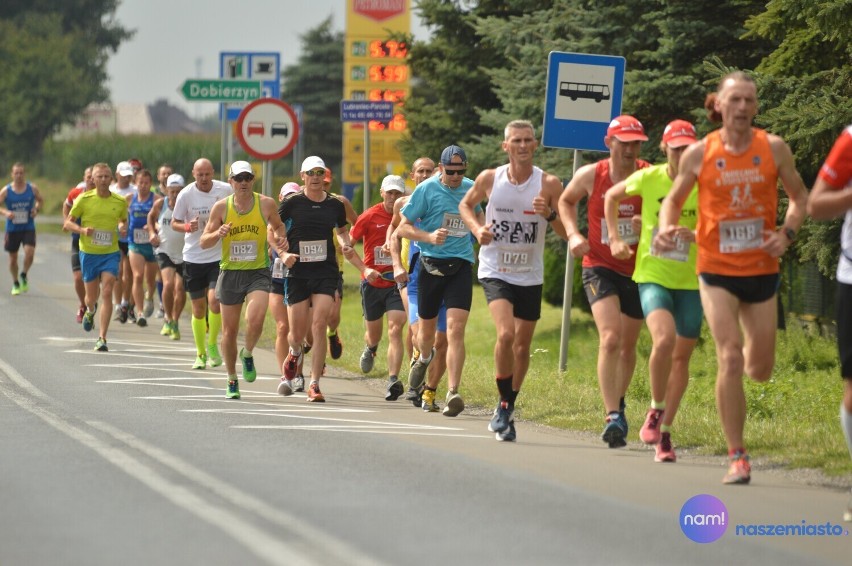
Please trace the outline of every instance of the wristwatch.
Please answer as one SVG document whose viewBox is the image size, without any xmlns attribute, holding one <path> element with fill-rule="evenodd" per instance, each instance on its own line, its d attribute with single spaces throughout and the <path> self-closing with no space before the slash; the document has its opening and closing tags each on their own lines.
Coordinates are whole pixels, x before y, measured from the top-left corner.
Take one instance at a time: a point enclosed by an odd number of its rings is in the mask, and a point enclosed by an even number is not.
<svg viewBox="0 0 852 566">
<path fill-rule="evenodd" d="M 796 231 L 791 228 L 788 227 L 783 229 L 783 232 L 787 238 L 790 242 L 794 242 L 796 238 Z"/>
<path fill-rule="evenodd" d="M 550 214 L 546 218 L 547 222 L 553 222 L 558 216 L 557 210 L 555 209 L 550 209 L 552 210 Z"/>
</svg>

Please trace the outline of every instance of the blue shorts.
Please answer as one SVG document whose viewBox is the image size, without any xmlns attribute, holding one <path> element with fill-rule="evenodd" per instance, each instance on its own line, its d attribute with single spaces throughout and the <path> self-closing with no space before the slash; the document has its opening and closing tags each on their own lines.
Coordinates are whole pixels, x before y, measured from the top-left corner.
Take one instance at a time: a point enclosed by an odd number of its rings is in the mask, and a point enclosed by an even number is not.
<svg viewBox="0 0 852 566">
<path fill-rule="evenodd" d="M 655 283 L 638 283 L 639 295 L 642 309 L 646 318 L 653 311 L 657 309 L 665 309 L 671 313 L 675 321 L 677 335 L 684 338 L 695 339 L 699 337 L 703 315 L 703 310 L 698 290 L 677 290 L 669 289 Z"/>
<path fill-rule="evenodd" d="M 93 254 L 79 251 L 83 282 L 89 282 L 95 280 L 103 273 L 110 273 L 117 278 L 121 257 L 120 251 L 104 254 Z"/>
<path fill-rule="evenodd" d="M 146 262 L 156 262 L 157 260 L 153 250 L 153 246 L 150 244 L 141 244 L 129 243 L 129 250 L 127 251 L 134 253 L 142 255 L 145 259 Z"/>
<path fill-rule="evenodd" d="M 416 262 L 409 276 L 409 280 L 406 288 L 407 290 L 409 306 L 408 312 L 409 318 L 409 324 L 413 325 L 419 322 L 418 301 L 418 282 L 419 262 Z M 437 331 L 447 333 L 447 312 L 446 305 L 442 304 L 439 310 L 437 318 Z"/>
</svg>

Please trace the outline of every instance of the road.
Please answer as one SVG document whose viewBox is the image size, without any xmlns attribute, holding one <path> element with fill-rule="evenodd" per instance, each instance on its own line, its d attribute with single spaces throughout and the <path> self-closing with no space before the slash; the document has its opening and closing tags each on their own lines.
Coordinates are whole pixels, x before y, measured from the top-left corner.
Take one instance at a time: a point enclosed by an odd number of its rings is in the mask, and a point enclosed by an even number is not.
<svg viewBox="0 0 852 566">
<path fill-rule="evenodd" d="M 744 536 L 735 534 L 736 525 L 839 523 L 845 493 L 800 485 L 773 474 L 756 472 L 751 486 L 722 486 L 723 463 L 681 457 L 677 464 L 654 464 L 649 451 L 641 449 L 612 450 L 586 436 L 518 423 L 518 443 L 498 443 L 486 429 L 488 417 L 464 413 L 455 419 L 424 413 L 404 402 L 386 403 L 376 387 L 333 370 L 322 382 L 327 404 L 307 404 L 303 393 L 285 399 L 274 394 L 278 378 L 272 353 L 257 351 L 258 381 L 241 385 L 242 400 L 224 399 L 225 375 L 221 369 L 190 370 L 194 356 L 187 323 L 184 341 L 173 342 L 158 335 L 159 324 L 143 328 L 112 323 L 107 354 L 92 351 L 95 334 L 85 334 L 75 320 L 66 238 L 41 234 L 29 293 L 11 298 L 7 274 L 0 288 L 0 564 L 407 564 L 834 564 L 849 564 L 852 542 L 849 536 Z M 679 515 L 684 502 L 698 494 L 711 494 L 725 503 L 727 530 L 720 540 L 705 544 L 694 543 L 681 531 Z"/>
</svg>

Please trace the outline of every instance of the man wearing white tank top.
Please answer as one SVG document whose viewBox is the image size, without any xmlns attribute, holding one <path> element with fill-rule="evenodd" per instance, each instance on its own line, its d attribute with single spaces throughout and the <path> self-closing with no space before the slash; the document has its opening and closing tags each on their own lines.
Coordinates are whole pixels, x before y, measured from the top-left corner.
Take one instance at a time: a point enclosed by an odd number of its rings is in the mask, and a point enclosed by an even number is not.
<svg viewBox="0 0 852 566">
<path fill-rule="evenodd" d="M 497 332 L 494 354 L 496 381 L 500 399 L 488 429 L 496 434 L 497 441 L 515 441 L 514 406 L 529 365 L 530 347 L 536 323 L 540 316 L 544 275 L 543 258 L 546 230 L 549 223 L 560 236 L 565 236 L 564 228 L 558 218 L 558 201 L 563 188 L 560 179 L 533 165 L 533 158 L 537 143 L 533 124 L 525 120 L 513 120 L 505 127 L 502 147 L 510 159 L 508 164 L 481 172 L 459 206 L 460 215 L 480 244 L 478 277 L 484 291 Z M 484 225 L 474 213 L 474 207 L 487 198 Z"/>
</svg>

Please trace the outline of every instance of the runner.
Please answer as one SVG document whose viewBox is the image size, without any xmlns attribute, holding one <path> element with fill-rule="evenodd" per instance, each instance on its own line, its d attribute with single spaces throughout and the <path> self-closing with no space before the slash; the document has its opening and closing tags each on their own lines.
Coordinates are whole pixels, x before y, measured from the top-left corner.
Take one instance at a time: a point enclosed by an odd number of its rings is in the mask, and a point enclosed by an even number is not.
<svg viewBox="0 0 852 566">
<path fill-rule="evenodd" d="M 79 258 L 79 234 L 71 233 L 71 263 L 74 286 L 79 302 L 79 306 L 76 317 L 77 323 L 81 323 L 86 310 L 85 301 L 85 286 L 83 282 Z M 94 188 L 94 183 L 92 177 L 92 171 L 91 167 L 87 167 L 84 171 L 83 180 L 70 190 L 62 206 L 63 223 L 67 218 L 73 203 L 79 195 L 86 191 Z"/>
<path fill-rule="evenodd" d="M 121 256 L 121 261 L 119 267 L 119 273 L 114 286 L 114 308 L 113 319 L 125 324 L 129 320 L 134 323 L 136 319 L 135 310 L 131 304 L 132 276 L 128 253 L 129 249 L 128 234 L 119 237 L 118 244 Z M 131 164 L 127 161 L 122 161 L 117 165 L 115 175 L 116 182 L 110 186 L 110 190 L 123 198 L 136 193 L 136 188 L 132 182 L 135 173 Z"/>
<path fill-rule="evenodd" d="M 215 203 L 233 193 L 232 186 L 213 178 L 213 164 L 207 159 L 200 157 L 193 166 L 194 183 L 187 186 L 178 195 L 172 215 L 172 228 L 176 231 L 185 233 L 185 241 L 183 250 L 185 287 L 190 295 L 192 314 L 191 326 L 197 354 L 193 369 L 205 369 L 209 360 L 211 367 L 217 367 L 223 363 L 216 343 L 222 323 L 219 301 L 215 295 L 215 286 L 218 278 L 221 249 L 218 245 L 208 249 L 200 248 L 200 237 L 210 216 L 210 211 Z"/>
<path fill-rule="evenodd" d="M 6 219 L 6 230 L 4 248 L 9 253 L 9 269 L 12 276 L 13 284 L 11 292 L 13 296 L 27 292 L 29 288 L 28 273 L 33 263 L 36 244 L 36 231 L 34 219 L 43 205 L 43 199 L 37 187 L 25 180 L 25 166 L 19 162 L 12 165 L 11 172 L 13 181 L 0 190 L 0 204 L 6 207 L 1 209 Z M 23 244 L 24 251 L 23 270 L 19 273 L 18 251 Z"/>
<path fill-rule="evenodd" d="M 365 346 L 360 358 L 360 368 L 365 375 L 372 370 L 379 343 L 382 335 L 383 317 L 387 317 L 388 335 L 387 364 L 389 374 L 385 397 L 389 401 L 396 401 L 405 392 L 402 383 L 398 378 L 404 352 L 403 347 L 402 333 L 405 326 L 406 316 L 400 292 L 393 277 L 392 258 L 382 249 L 387 235 L 387 227 L 391 223 L 394 202 L 405 193 L 405 183 L 402 177 L 388 174 L 382 181 L 380 190 L 382 201 L 366 210 L 357 220 L 350 233 L 351 241 L 364 240 L 364 257 L 363 262 L 354 249 L 346 258 L 363 274 L 360 289 L 362 300 L 362 311 L 366 325 Z"/>
<path fill-rule="evenodd" d="M 582 263 L 582 281 L 599 335 L 597 370 L 600 389 L 607 416 L 602 438 L 611 449 L 626 446 L 628 427 L 625 398 L 636 365 L 636 346 L 643 319 L 637 284 L 631 279 L 634 268 L 634 258 L 619 260 L 612 257 L 603 211 L 604 195 L 616 183 L 625 179 L 636 170 L 649 166 L 648 162 L 638 159 L 642 141 L 648 141 L 642 125 L 635 117 L 623 115 L 610 122 L 604 142 L 610 151 L 610 158 L 582 167 L 577 171 L 560 198 L 559 213 L 565 227 L 569 249 L 574 257 L 584 256 Z M 634 219 L 641 211 L 641 199 L 632 197 L 621 202 L 618 224 L 621 237 L 634 248 L 638 238 L 633 226 Z M 577 222 L 577 204 L 588 195 L 588 239 L 581 234 Z"/>
<path fill-rule="evenodd" d="M 516 432 L 514 418 L 515 403 L 529 367 L 530 347 L 537 321 L 540 317 L 544 274 L 544 255 L 545 237 L 548 224 L 564 239 L 565 233 L 557 212 L 558 203 L 563 187 L 560 179 L 534 166 L 533 159 L 537 144 L 533 123 L 526 120 L 513 120 L 505 126 L 502 147 L 509 160 L 508 164 L 481 172 L 459 205 L 461 217 L 480 244 L 478 275 L 496 328 L 497 338 L 494 349 L 495 377 L 499 400 L 487 430 L 495 433 L 497 441 L 516 441 Z M 473 207 L 487 199 L 484 221 L 477 217 Z"/>
<path fill-rule="evenodd" d="M 475 260 L 470 232 L 459 215 L 459 203 L 474 182 L 464 176 L 467 169 L 467 160 L 464 149 L 452 144 L 444 149 L 441 156 L 441 174 L 425 181 L 401 210 L 402 219 L 397 232 L 400 236 L 420 242 L 420 255 L 418 307 L 419 316 L 417 344 L 421 354 L 410 369 L 409 384 L 416 389 L 424 383 L 427 369 L 435 354 L 434 347 L 439 312 L 443 302 L 447 310 L 448 366 L 448 390 L 443 414 L 451 418 L 464 411 L 464 402 L 458 391 L 465 359 L 464 333 L 472 301 L 472 265 Z M 438 410 L 434 397 L 439 382 L 427 381 L 423 394 L 423 408 L 431 413 Z M 476 205 L 474 212 L 483 218 L 481 207 Z"/>
<path fill-rule="evenodd" d="M 852 457 L 852 182 L 852 124 L 841 133 L 821 169 L 808 201 L 808 214 L 819 220 L 830 219 L 845 214 L 840 240 L 840 256 L 837 271 L 837 306 L 836 311 L 837 337 L 841 374 L 844 384 L 843 397 L 840 408 L 840 420 L 849 451 Z M 850 499 L 844 514 L 844 521 L 852 521 L 852 499 Z"/>
<path fill-rule="evenodd" d="M 300 376 L 301 368 L 297 368 L 297 375 L 291 380 L 284 377 L 284 364 L 288 351 L 289 320 L 286 305 L 284 301 L 286 278 L 288 274 L 283 262 L 275 249 L 274 233 L 267 225 L 267 240 L 271 262 L 271 280 L 269 298 L 269 309 L 276 323 L 275 351 L 278 367 L 281 371 L 281 379 L 278 386 L 277 392 L 284 396 L 290 396 L 296 391 L 304 391 L 304 378 Z M 288 182 L 281 187 L 278 198 L 280 204 L 287 196 L 300 192 L 301 188 L 297 183 Z"/>
<path fill-rule="evenodd" d="M 314 344 L 321 344 L 326 334 L 327 322 L 335 295 L 338 291 L 340 276 L 336 255 L 332 251 L 332 229 L 345 255 L 351 247 L 347 226 L 346 208 L 343 203 L 323 190 L 323 178 L 326 173 L 324 161 L 317 156 L 309 156 L 302 162 L 301 175 L 305 187 L 303 191 L 284 200 L 279 207 L 279 214 L 287 229 L 289 252 L 281 256 L 290 274 L 286 281 L 285 296 L 290 324 L 289 353 L 284 365 L 284 378 L 292 380 L 295 376 L 303 354 L 302 347 L 310 325 Z M 325 402 L 319 383 L 325 364 L 325 348 L 313 348 L 311 378 L 307 398 L 308 402 Z M 313 308 L 312 320 L 308 314 L 308 308 Z"/>
<path fill-rule="evenodd" d="M 153 298 L 158 267 L 148 228 L 148 216 L 157 197 L 150 191 L 153 181 L 151 173 L 146 169 L 141 169 L 135 177 L 137 192 L 126 197 L 129 206 L 128 249 L 129 262 L 132 272 L 132 295 L 134 305 L 145 305 L 138 317 L 136 322 L 139 327 L 147 326 L 146 317 L 151 315 L 153 311 Z"/>
<path fill-rule="evenodd" d="M 126 200 L 110 190 L 109 186 L 112 179 L 110 168 L 106 163 L 98 163 L 91 168 L 96 190 L 86 191 L 76 199 L 63 226 L 65 230 L 80 235 L 80 259 L 83 279 L 86 289 L 85 301 L 87 309 L 82 322 L 84 331 L 89 332 L 95 327 L 94 316 L 99 298 L 101 299 L 100 329 L 94 350 L 108 352 L 107 335 L 112 307 L 112 289 L 118 273 L 120 259 L 118 236 L 126 232 L 128 209 Z"/>
<path fill-rule="evenodd" d="M 183 249 L 185 242 L 185 232 L 175 230 L 172 226 L 172 217 L 178 194 L 182 191 L 185 184 L 183 176 L 176 174 L 170 174 L 165 183 L 165 198 L 159 199 L 155 202 L 148 216 L 148 227 L 151 243 L 154 246 L 163 284 L 162 302 L 164 309 L 164 324 L 159 334 L 169 337 L 173 340 L 180 340 L 179 320 L 185 306 L 186 300 L 183 272 Z"/>
<path fill-rule="evenodd" d="M 633 280 L 638 283 L 641 303 L 646 323 L 652 337 L 652 347 L 648 362 L 650 378 L 651 404 L 640 432 L 640 438 L 644 443 L 655 446 L 655 462 L 676 462 L 676 455 L 671 442 L 671 428 L 689 378 L 689 361 L 699 335 L 703 316 L 696 273 L 696 246 L 692 245 L 697 217 L 697 190 L 695 186 L 685 202 L 680 221 L 684 228 L 679 237 L 680 243 L 677 250 L 659 255 L 651 244 L 658 227 L 657 223 L 660 206 L 678 172 L 679 159 L 686 147 L 697 141 L 695 127 L 685 120 L 675 120 L 665 127 L 660 148 L 667 155 L 667 163 L 642 169 L 612 187 L 605 195 L 605 213 L 613 258 L 624 260 L 630 258 L 634 252 L 618 233 L 618 206 L 628 197 L 637 196 L 642 199 L 642 227 L 636 252 L 636 262 Z"/>
<path fill-rule="evenodd" d="M 253 192 L 255 174 L 247 161 L 236 161 L 230 167 L 229 180 L 235 192 L 214 204 L 200 242 L 201 249 L 219 247 L 222 256 L 216 289 L 216 295 L 221 305 L 223 329 L 222 346 L 228 378 L 226 398 L 239 399 L 240 395 L 236 372 L 237 340 L 243 303 L 246 303 L 246 318 L 244 346 L 239 353 L 244 381 L 251 383 L 257 378 L 253 350 L 262 331 L 269 300 L 269 289 L 271 281 L 270 264 L 267 246 L 267 222 L 275 233 L 279 252 L 283 253 L 287 249 L 286 232 L 276 212 L 276 202 L 271 198 Z"/>
<path fill-rule="evenodd" d="M 779 259 L 793 242 L 805 215 L 807 192 L 797 171 L 790 148 L 783 139 L 751 126 L 758 109 L 757 88 L 752 78 L 740 71 L 723 77 L 716 94 L 709 96 L 705 106 L 712 121 L 722 121 L 722 127 L 688 148 L 681 157 L 679 171 L 671 190 L 663 203 L 659 219 L 660 230 L 654 243 L 662 252 L 675 249 L 683 228 L 678 224 L 683 205 L 694 185 L 698 181 L 697 267 L 701 299 L 707 321 L 715 341 L 718 364 L 716 387 L 716 402 L 729 451 L 730 467 L 722 482 L 728 484 L 744 484 L 750 482 L 750 464 L 743 436 L 746 414 L 746 403 L 742 379 L 744 374 L 759 382 L 769 380 L 774 365 L 779 273 Z M 779 178 L 789 201 L 783 225 L 776 231 L 778 205 L 777 184 Z"/>
</svg>

